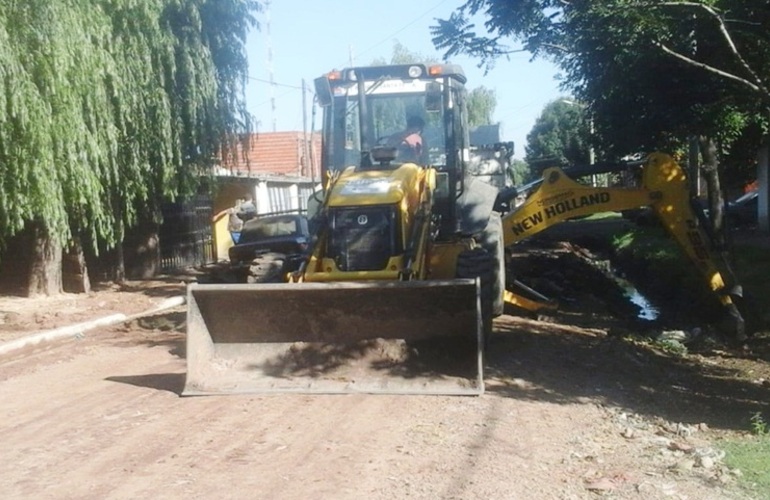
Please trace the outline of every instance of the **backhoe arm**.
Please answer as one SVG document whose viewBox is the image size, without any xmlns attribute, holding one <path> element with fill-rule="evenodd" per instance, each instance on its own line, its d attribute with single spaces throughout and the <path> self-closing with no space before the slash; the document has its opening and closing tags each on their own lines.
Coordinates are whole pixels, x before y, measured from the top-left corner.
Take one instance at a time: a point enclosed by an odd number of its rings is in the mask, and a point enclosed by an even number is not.
<svg viewBox="0 0 770 500">
<path fill-rule="evenodd" d="M 744 323 L 730 296 L 731 290 L 737 289 L 737 284 L 728 264 L 720 253 L 712 251 L 711 239 L 701 226 L 690 202 L 689 185 L 684 171 L 670 156 L 660 153 L 654 153 L 648 157 L 642 166 L 642 181 L 640 187 L 626 188 L 611 188 L 587 186 L 574 181 L 561 168 L 549 168 L 544 171 L 542 182 L 523 204 L 503 217 L 504 241 L 507 247 L 555 225 L 573 218 L 603 212 L 627 210 L 647 206 L 651 207 L 667 231 L 677 242 L 688 258 L 692 260 L 712 291 L 717 294 L 721 303 L 727 308 L 734 323 L 736 334 L 740 336 L 744 335 Z M 591 173 L 583 170 L 581 174 Z"/>
</svg>

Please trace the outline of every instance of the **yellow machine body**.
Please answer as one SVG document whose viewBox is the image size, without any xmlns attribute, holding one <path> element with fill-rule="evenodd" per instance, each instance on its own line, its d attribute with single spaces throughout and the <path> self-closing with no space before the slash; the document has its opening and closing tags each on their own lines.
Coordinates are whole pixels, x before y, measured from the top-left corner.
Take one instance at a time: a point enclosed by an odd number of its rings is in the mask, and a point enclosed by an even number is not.
<svg viewBox="0 0 770 500">
<path fill-rule="evenodd" d="M 718 265 L 690 204 L 685 173 L 668 155 L 652 154 L 642 166 L 642 186 L 625 188 L 594 187 L 578 183 L 559 168 L 546 169 L 540 183 L 517 208 L 503 209 L 497 204 L 504 192 L 467 176 L 468 136 L 465 77 L 455 65 L 401 65 L 357 68 L 331 73 L 316 82 L 317 99 L 325 106 L 323 152 L 324 187 L 312 200 L 318 211 L 312 214 L 313 237 L 301 268 L 286 276 L 285 282 L 235 285 L 191 285 L 188 289 L 186 395 L 265 392 L 439 394 L 479 395 L 484 392 L 482 353 L 495 316 L 503 313 L 503 300 L 531 310 L 554 305 L 538 300 L 538 294 L 518 295 L 513 284 L 505 285 L 504 249 L 560 222 L 594 213 L 650 206 L 696 265 L 727 308 L 742 321 L 731 300 L 723 269 Z M 386 146 L 406 122 L 426 125 L 421 159 L 399 161 L 397 148 Z M 420 113 L 419 120 L 403 120 L 403 112 Z"/>
</svg>

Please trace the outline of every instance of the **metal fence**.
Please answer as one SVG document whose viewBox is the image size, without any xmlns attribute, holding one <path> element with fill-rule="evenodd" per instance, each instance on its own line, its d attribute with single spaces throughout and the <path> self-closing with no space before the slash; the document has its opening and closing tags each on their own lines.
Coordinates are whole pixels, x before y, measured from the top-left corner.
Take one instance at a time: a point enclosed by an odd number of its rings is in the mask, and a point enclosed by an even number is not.
<svg viewBox="0 0 770 500">
<path fill-rule="evenodd" d="M 163 221 L 159 232 L 161 255 L 161 270 L 165 272 L 192 267 L 202 266 L 214 262 L 214 252 L 211 225 L 212 210 L 210 197 L 201 195 L 188 202 L 180 203 L 168 203 L 162 207 Z"/>
</svg>

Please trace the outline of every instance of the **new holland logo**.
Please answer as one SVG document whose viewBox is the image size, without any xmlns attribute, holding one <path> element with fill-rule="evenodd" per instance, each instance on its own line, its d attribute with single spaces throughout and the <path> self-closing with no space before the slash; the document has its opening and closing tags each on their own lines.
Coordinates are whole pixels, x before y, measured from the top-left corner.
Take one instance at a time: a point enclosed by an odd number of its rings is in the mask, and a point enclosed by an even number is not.
<svg viewBox="0 0 770 500">
<path fill-rule="evenodd" d="M 554 198 L 549 198 L 550 203 L 542 209 L 517 221 L 514 221 L 510 226 L 513 232 L 517 236 L 530 230 L 541 224 L 546 220 L 563 216 L 565 219 L 570 217 L 571 212 L 595 205 L 600 205 L 609 203 L 611 198 L 609 192 L 601 192 L 581 196 L 577 196 L 564 200 L 554 202 Z"/>
</svg>

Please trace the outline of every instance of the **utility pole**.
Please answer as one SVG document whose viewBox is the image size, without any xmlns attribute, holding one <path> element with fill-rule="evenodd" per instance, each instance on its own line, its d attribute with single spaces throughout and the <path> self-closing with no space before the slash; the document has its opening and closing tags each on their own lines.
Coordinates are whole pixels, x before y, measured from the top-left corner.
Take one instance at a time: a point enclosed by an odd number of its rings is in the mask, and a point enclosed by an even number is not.
<svg viewBox="0 0 770 500">
<path fill-rule="evenodd" d="M 272 131 L 276 133 L 277 126 L 275 96 L 275 86 L 273 64 L 273 57 L 271 37 L 270 26 L 270 10 L 271 2 L 270 0 L 266 0 L 265 5 L 266 28 L 267 48 L 267 65 L 269 74 L 270 96 L 272 119 Z"/>
<path fill-rule="evenodd" d="M 304 174 L 308 175 L 312 168 L 310 159 L 308 143 L 307 120 L 307 109 L 306 96 L 307 92 L 305 79 L 303 77 L 302 82 L 302 112 L 303 134 L 303 163 L 300 167 L 300 176 L 303 175 L 303 165 L 304 167 Z"/>
</svg>

